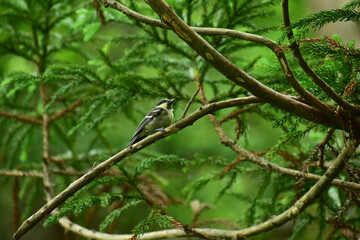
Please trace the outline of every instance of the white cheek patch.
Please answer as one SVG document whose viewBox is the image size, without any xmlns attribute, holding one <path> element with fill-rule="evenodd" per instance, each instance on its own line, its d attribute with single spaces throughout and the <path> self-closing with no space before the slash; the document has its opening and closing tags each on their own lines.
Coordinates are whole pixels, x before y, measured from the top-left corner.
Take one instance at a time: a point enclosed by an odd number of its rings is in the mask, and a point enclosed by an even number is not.
<svg viewBox="0 0 360 240">
<path fill-rule="evenodd" d="M 148 115 L 146 116 L 144 117 L 146 118 L 151 118 L 153 117 Z"/>
</svg>

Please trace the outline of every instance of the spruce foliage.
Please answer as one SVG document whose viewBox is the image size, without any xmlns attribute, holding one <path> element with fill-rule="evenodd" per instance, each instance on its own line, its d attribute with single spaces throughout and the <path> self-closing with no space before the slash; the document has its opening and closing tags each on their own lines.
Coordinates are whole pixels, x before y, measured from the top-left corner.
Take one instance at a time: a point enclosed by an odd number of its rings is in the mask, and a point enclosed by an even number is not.
<svg viewBox="0 0 360 240">
<path fill-rule="evenodd" d="M 122 150 L 137 124 L 157 100 L 165 98 L 175 99 L 177 119 L 196 89 L 201 85 L 209 103 L 253 95 L 249 91 L 233 83 L 214 69 L 171 31 L 144 24 L 133 20 L 118 11 L 102 6 L 101 1 L 40 0 L 1 0 L 0 5 L 0 55 L 7 63 L 0 67 L 0 151 L 1 185 L 13 184 L 13 197 L 24 206 L 19 217 L 14 213 L 19 207 L 14 204 L 13 218 L 24 220 L 37 210 L 34 204 L 45 199 L 43 176 L 45 159 L 50 162 L 50 173 L 56 195 L 98 163 Z M 208 123 L 195 123 L 191 137 L 185 138 L 179 133 L 127 158 L 75 193 L 43 225 L 48 226 L 57 223 L 60 218 L 67 217 L 90 228 L 109 233 L 131 233 L 135 238 L 149 231 L 179 227 L 179 222 L 190 227 L 221 227 L 238 229 L 253 226 L 281 213 L 293 205 L 315 182 L 284 175 L 264 169 L 222 149 L 217 136 L 213 144 L 211 137 L 214 131 Z M 350 104 L 360 105 L 360 51 L 353 42 L 344 43 L 339 36 L 312 37 L 308 32 L 320 29 L 329 23 L 343 21 L 359 23 L 359 1 L 351 1 L 342 8 L 313 14 L 294 22 L 283 32 L 277 31 L 279 22 L 262 21 L 273 18 L 280 1 L 231 0 L 168 1 L 178 15 L 188 24 L 195 27 L 224 28 L 262 35 L 284 35 L 292 29 L 295 33 L 294 38 L 310 67 L 340 96 Z M 345 144 L 342 139 L 351 138 L 353 134 L 335 129 L 325 144 L 320 143 L 327 135 L 329 128 L 284 111 L 264 102 L 213 113 L 232 141 L 264 160 L 290 169 L 322 175 Z M 288 239 L 300 239 L 316 226 L 317 240 L 327 236 L 336 239 L 345 238 L 341 228 L 360 234 L 360 212 L 357 191 L 332 186 L 304 212 L 295 219 Z M 257 44 L 224 36 L 202 36 L 223 55 L 263 84 L 296 99 L 301 98 L 287 81 L 279 64 L 272 55 L 257 50 Z M 304 88 L 323 102 L 339 107 L 331 98 L 304 73 L 291 56 L 289 62 L 296 78 Z M 345 181 L 359 182 L 359 162 L 352 159 L 338 177 Z M 156 14 L 142 1 L 120 1 L 133 10 L 150 17 L 157 18 Z M 23 178 L 18 177 L 20 188 L 15 188 L 15 180 L 2 172 L 16 171 L 29 173 Z M 189 112 L 201 106 L 201 96 L 197 96 Z M 200 210 L 190 206 L 197 201 L 204 204 Z M 19 59 L 25 63 L 10 67 L 11 62 Z M 50 144 L 50 158 L 46 159 L 46 144 Z M 265 126 L 265 133 L 259 133 L 258 126 Z M 46 130 L 50 137 L 45 140 Z M 194 146 L 189 145 L 198 138 Z M 199 215 L 206 210 L 207 215 Z"/>
</svg>

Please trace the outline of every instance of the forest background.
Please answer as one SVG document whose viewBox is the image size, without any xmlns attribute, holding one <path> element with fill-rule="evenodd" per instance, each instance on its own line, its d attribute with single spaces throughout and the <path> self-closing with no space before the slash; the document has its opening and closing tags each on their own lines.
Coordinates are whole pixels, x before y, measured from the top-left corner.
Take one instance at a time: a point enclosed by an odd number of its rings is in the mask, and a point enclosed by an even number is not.
<svg viewBox="0 0 360 240">
<path fill-rule="evenodd" d="M 182 235 L 173 237 L 212 239 L 216 237 L 245 236 L 250 239 L 350 239 L 360 237 L 359 151 L 355 151 L 359 138 L 359 89 L 360 53 L 356 43 L 359 26 L 344 23 L 359 23 L 358 1 L 346 1 L 334 11 L 325 2 L 318 10 L 303 1 L 290 1 L 289 14 L 294 36 L 284 31 L 283 14 L 287 1 L 167 1 L 177 15 L 190 26 L 229 29 L 253 34 L 237 38 L 229 34 L 203 34 L 204 39 L 236 65 L 263 84 L 303 105 L 310 106 L 309 114 L 319 111 L 319 119 L 307 117 L 306 113 L 295 113 L 260 97 L 256 98 L 244 85 L 243 80 L 223 75 L 209 63 L 217 56 L 207 51 L 200 57 L 193 49 L 192 40 L 173 19 L 162 15 L 162 21 L 141 23 L 141 16 L 131 15 L 131 9 L 145 16 L 160 19 L 151 7 L 142 1 L 120 1 L 124 6 L 108 1 L 5 0 L 0 3 L 0 192 L 2 199 L 0 206 L 0 237 L 8 240 L 17 231 L 24 229 L 25 220 L 89 170 L 100 169 L 99 164 L 125 148 L 138 124 L 150 109 L 162 98 L 175 98 L 175 119 L 180 129 L 158 134 L 146 142 L 147 147 L 127 157 L 99 176 L 57 205 L 59 213 L 49 218 L 39 217 L 42 221 L 29 229 L 22 239 L 78 239 L 88 236 L 68 223 L 73 222 L 86 229 L 95 229 L 92 238 L 114 235 L 129 234 L 127 238 L 165 229 L 182 230 Z M 340 178 L 318 190 L 304 208 L 295 205 L 316 183 L 336 160 L 349 163 L 339 168 Z M 341 99 L 337 101 L 312 80 L 292 55 L 299 46 L 307 62 Z M 281 64 L 282 52 L 286 57 L 294 77 L 306 91 L 291 84 Z M 278 228 L 261 228 L 260 224 L 289 210 L 289 219 L 278 221 Z M 233 231 L 215 234 L 196 230 L 204 228 Z M 239 231 L 254 225 L 257 230 L 248 235 Z M 195 111 L 204 111 L 203 115 L 186 123 Z M 216 110 L 211 110 L 211 103 L 219 103 Z M 264 36 L 274 42 L 258 38 L 252 36 Z M 312 95 L 319 99 L 305 98 Z"/>
</svg>

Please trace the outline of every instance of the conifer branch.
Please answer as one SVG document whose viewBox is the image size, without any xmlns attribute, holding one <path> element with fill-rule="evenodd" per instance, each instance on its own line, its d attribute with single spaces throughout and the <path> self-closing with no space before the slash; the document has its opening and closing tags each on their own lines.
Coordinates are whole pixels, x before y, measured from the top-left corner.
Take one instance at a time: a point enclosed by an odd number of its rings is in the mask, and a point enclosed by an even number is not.
<svg viewBox="0 0 360 240">
<path fill-rule="evenodd" d="M 326 114 L 332 120 L 336 119 L 335 114 L 335 107 L 326 104 L 302 87 L 297 80 L 285 56 L 283 48 L 273 41 L 265 37 L 233 30 L 230 29 L 214 28 L 189 27 L 194 31 L 200 34 L 212 36 L 226 36 L 249 41 L 261 44 L 267 47 L 273 51 L 278 59 L 286 78 L 295 90 L 309 103 L 315 106 Z M 110 7 L 120 11 L 126 15 L 134 19 L 139 22 L 142 22 L 149 25 L 167 29 L 171 29 L 168 25 L 161 21 L 140 14 L 128 8 L 122 4 L 111 0 L 102 0 L 105 7 Z M 359 112 L 360 108 L 346 102 L 339 96 L 321 79 L 317 76 L 315 72 L 309 67 L 303 70 L 307 73 L 306 69 L 310 69 L 313 73 L 311 79 L 315 79 L 317 84 L 321 87 L 323 86 L 327 92 L 333 91 L 329 96 L 335 96 L 333 99 L 341 106 L 347 109 L 351 109 L 356 112 Z M 298 51 L 300 55 L 299 61 L 301 62 L 302 57 L 300 51 Z M 306 60 L 302 61 L 307 65 Z M 343 104 L 339 104 L 339 102 L 343 102 Z"/>
<path fill-rule="evenodd" d="M 219 136 L 221 144 L 228 146 L 240 155 L 234 162 L 236 164 L 244 160 L 249 161 L 263 168 L 286 175 L 291 176 L 298 178 L 303 178 L 307 180 L 316 181 L 320 180 L 322 176 L 314 174 L 296 170 L 288 168 L 282 167 L 278 165 L 267 161 L 257 155 L 246 150 L 242 148 L 236 143 L 231 140 L 225 133 L 222 129 L 220 123 L 216 120 L 214 116 L 209 115 L 212 123 Z M 334 179 L 331 183 L 332 185 L 343 188 L 352 189 L 358 191 L 360 190 L 360 184 L 358 183 L 340 180 L 341 179 Z"/>
<path fill-rule="evenodd" d="M 43 178 L 43 173 L 38 171 L 28 171 L 10 170 L 0 169 L 0 176 L 13 177 L 28 177 Z"/>
<path fill-rule="evenodd" d="M 192 30 L 199 34 L 207 35 L 212 36 L 227 36 L 240 39 L 249 41 L 261 44 L 267 47 L 273 51 L 278 59 L 281 66 L 284 72 L 285 76 L 296 91 L 309 103 L 315 106 L 319 109 L 323 111 L 329 118 L 334 119 L 334 114 L 335 108 L 322 102 L 316 97 L 309 92 L 300 85 L 295 76 L 290 66 L 287 61 L 283 48 L 273 41 L 265 37 L 247 33 L 237 31 L 228 29 L 216 28 L 209 28 L 193 27 L 187 26 Z M 130 17 L 136 20 L 144 23 L 150 25 L 167 29 L 171 29 L 171 27 L 163 22 L 140 14 L 117 2 L 110 0 L 102 0 L 105 6 L 108 6 L 120 11 Z"/>
<path fill-rule="evenodd" d="M 291 81 L 293 86 L 296 86 L 297 91 L 301 91 L 303 96 L 307 95 L 307 103 L 300 102 L 288 96 L 275 91 L 261 83 L 236 66 L 218 52 L 208 43 L 195 32 L 195 29 L 188 26 L 176 15 L 169 5 L 162 1 L 146 1 L 158 14 L 170 30 L 171 29 L 210 64 L 230 80 L 246 89 L 256 96 L 278 108 L 313 122 L 335 127 L 339 129 L 343 129 L 349 132 L 350 130 L 348 124 L 342 124 L 342 122 L 349 122 L 349 115 L 340 110 L 340 114 L 334 117 L 335 107 L 316 100 L 316 97 L 308 93 L 290 74 L 286 74 Z M 278 58 L 282 66 L 286 73 L 290 73 L 291 69 L 289 68 L 285 58 Z M 137 17 L 137 19 L 146 19 L 147 24 L 153 21 L 145 16 L 135 14 L 135 12 L 133 11 L 127 15 Z M 109 0 L 103 0 L 104 3 L 111 3 L 115 6 L 120 6 L 125 13 L 128 9 Z M 245 34 L 252 39 L 257 39 L 262 42 L 266 41 L 269 46 L 270 42 L 263 38 L 259 38 Z M 358 121 L 353 121 L 353 129 L 358 129 L 360 124 Z M 317 107 L 308 106 L 309 103 Z M 322 109 L 321 111 L 316 108 Z"/>
<path fill-rule="evenodd" d="M 130 147 L 124 149 L 110 158 L 89 170 L 87 173 L 72 183 L 64 190 L 48 202 L 34 214 L 22 223 L 18 230 L 14 234 L 13 238 L 18 239 L 31 229 L 36 224 L 77 191 L 90 182 L 106 170 L 124 158 L 133 154 L 153 143 L 169 135 L 173 134 L 186 127 L 191 125 L 200 118 L 210 113 L 226 108 L 255 103 L 259 102 L 259 98 L 252 96 L 253 97 L 248 97 L 232 99 L 209 104 L 202 107 L 185 118 L 178 121 L 167 128 L 163 131 L 161 131 L 149 136 Z"/>
<path fill-rule="evenodd" d="M 38 125 L 42 125 L 42 121 L 38 119 L 34 118 L 24 115 L 18 115 L 10 113 L 4 111 L 0 111 L 0 116 L 2 116 L 15 119 L 24 122 Z"/>
<path fill-rule="evenodd" d="M 258 154 L 252 153 L 242 148 L 234 141 L 229 138 L 224 131 L 221 126 L 221 120 L 217 121 L 214 115 L 208 115 L 212 124 L 220 139 L 221 143 L 229 147 L 234 151 L 240 155 L 237 158 L 232 164 L 235 165 L 241 161 L 246 160 L 258 165 L 263 168 L 283 174 L 309 180 L 317 181 L 321 179 L 321 176 L 314 174 L 283 167 L 273 163 L 267 161 L 260 157 Z M 347 188 L 356 190 L 360 190 L 360 184 L 352 182 L 345 181 L 338 179 L 334 179 L 331 183 L 339 187 Z M 200 99 L 203 104 L 205 104 L 208 102 L 204 93 L 202 85 L 199 85 L 201 99 Z M 331 133 L 328 133 L 324 139 L 320 144 L 325 144 L 324 142 L 329 140 Z M 222 172 L 221 172 L 219 177 L 221 178 L 224 173 L 225 173 L 226 169 Z"/>
<path fill-rule="evenodd" d="M 317 183 L 290 208 L 279 215 L 267 221 L 255 226 L 250 227 L 250 228 L 238 231 L 233 237 L 247 237 L 258 234 L 262 232 L 268 231 L 283 224 L 299 215 L 304 209 L 323 192 L 328 185 L 334 184 L 336 179 L 334 179 L 343 168 L 351 156 L 357 148 L 360 142 L 355 140 L 350 140 L 330 167 L 328 169 L 323 176 L 316 176 Z M 215 118 L 213 115 L 208 115 L 211 121 L 220 138 L 221 143 L 228 146 L 246 159 L 248 159 L 252 162 L 256 163 L 261 166 L 268 168 L 274 171 L 282 169 L 281 173 L 288 173 L 292 172 L 290 175 L 296 174 L 309 179 L 310 174 L 303 175 L 304 173 L 280 167 L 276 166 L 276 170 L 274 164 L 265 161 L 253 154 L 240 147 L 228 137 L 222 129 L 219 122 Z M 360 190 L 358 187 L 357 190 Z"/>
<path fill-rule="evenodd" d="M 70 106 L 58 112 L 51 116 L 51 119 L 50 117 L 49 122 L 51 122 L 55 120 L 72 111 L 80 105 L 81 105 L 83 101 L 81 100 L 82 99 L 78 100 Z"/>
<path fill-rule="evenodd" d="M 138 238 L 143 240 L 160 239 L 193 236 L 194 232 L 200 234 L 208 238 L 231 238 L 236 239 L 249 237 L 275 228 L 298 216 L 312 201 L 318 197 L 343 168 L 346 162 L 351 156 L 356 149 L 359 143 L 355 141 L 350 141 L 344 148 L 332 165 L 327 171 L 309 191 L 305 194 L 290 208 L 284 212 L 260 224 L 241 230 L 227 230 L 198 228 L 192 228 L 192 232 L 187 232 L 181 229 L 165 230 L 146 233 Z M 87 229 L 69 221 L 69 220 L 63 218 L 59 221 L 62 226 L 71 231 L 83 236 L 94 239 L 121 240 L 130 239 L 134 235 L 126 234 L 118 234 L 120 235 L 102 233 Z"/>
<path fill-rule="evenodd" d="M 294 41 L 292 41 L 294 35 L 292 29 L 290 29 L 291 24 L 290 21 L 289 11 L 288 0 L 282 0 L 282 5 L 283 21 L 287 37 L 290 42 L 290 47 L 299 65 L 314 83 L 318 85 L 324 92 L 340 106 L 346 110 L 350 110 L 357 114 L 360 114 L 360 107 L 352 105 L 346 101 L 340 96 L 322 79 L 318 76 L 315 72 L 308 64 L 303 57 L 299 49 L 299 45 Z"/>
</svg>

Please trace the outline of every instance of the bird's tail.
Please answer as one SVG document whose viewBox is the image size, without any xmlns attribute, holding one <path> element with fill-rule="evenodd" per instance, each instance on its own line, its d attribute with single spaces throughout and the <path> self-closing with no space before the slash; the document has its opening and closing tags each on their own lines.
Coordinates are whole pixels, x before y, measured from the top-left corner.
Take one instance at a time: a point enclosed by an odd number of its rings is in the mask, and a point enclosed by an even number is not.
<svg viewBox="0 0 360 240">
<path fill-rule="evenodd" d="M 132 137 L 129 143 L 126 147 L 126 148 L 140 141 L 146 137 L 140 137 L 137 135 L 136 135 Z"/>
</svg>

